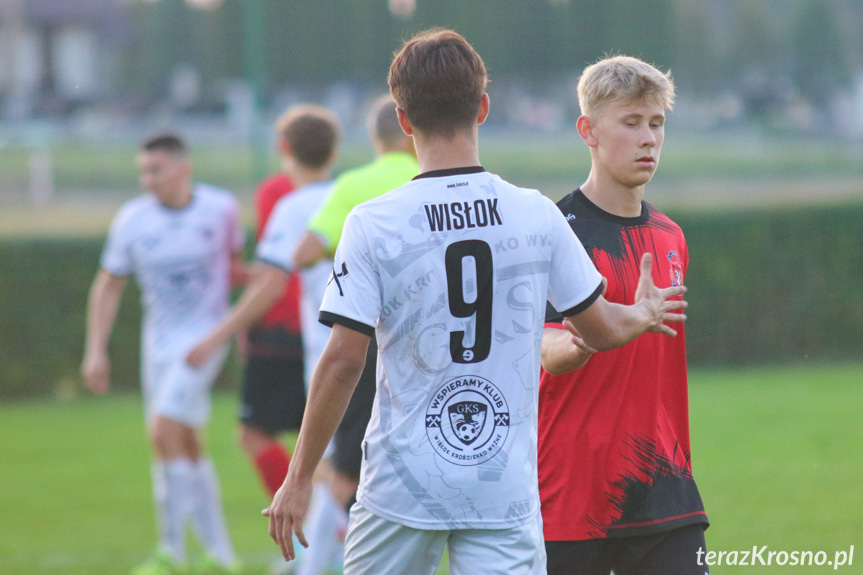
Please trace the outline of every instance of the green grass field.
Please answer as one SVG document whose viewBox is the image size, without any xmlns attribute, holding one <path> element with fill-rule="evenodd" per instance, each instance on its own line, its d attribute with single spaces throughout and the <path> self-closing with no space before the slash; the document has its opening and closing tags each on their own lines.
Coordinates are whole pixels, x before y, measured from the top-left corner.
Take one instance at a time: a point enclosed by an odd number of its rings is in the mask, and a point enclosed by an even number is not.
<svg viewBox="0 0 863 575">
<path fill-rule="evenodd" d="M 750 550 L 756 545 L 779 551 L 825 551 L 831 560 L 835 551 L 858 547 L 854 566 L 839 568 L 840 572 L 859 573 L 863 564 L 863 418 L 859 417 L 863 399 L 863 364 L 851 365 L 696 371 L 691 376 L 691 416 L 694 471 L 713 525 L 706 534 L 710 550 Z M 6 575 L 69 574 L 105 575 L 122 573 L 149 554 L 156 537 L 150 499 L 149 460 L 138 396 L 121 395 L 98 398 L 83 395 L 65 402 L 6 403 L 0 406 L 0 573 Z M 263 574 L 277 550 L 266 534 L 266 521 L 258 514 L 267 502 L 252 471 L 234 443 L 234 394 L 218 394 L 207 439 L 219 470 L 228 521 L 235 544 L 251 574 Z M 832 567 L 773 567 L 757 567 L 757 572 L 806 574 L 832 571 Z M 751 567 L 712 567 L 711 574 L 747 572 Z"/>
</svg>

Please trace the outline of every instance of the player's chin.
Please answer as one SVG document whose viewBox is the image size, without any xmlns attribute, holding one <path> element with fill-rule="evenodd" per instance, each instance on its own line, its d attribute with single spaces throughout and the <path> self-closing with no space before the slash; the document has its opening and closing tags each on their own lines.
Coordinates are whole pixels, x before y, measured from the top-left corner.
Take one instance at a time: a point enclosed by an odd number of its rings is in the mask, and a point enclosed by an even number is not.
<svg viewBox="0 0 863 575">
<path fill-rule="evenodd" d="M 631 176 L 629 184 L 633 187 L 643 186 L 649 182 L 652 178 L 655 172 L 655 169 L 642 169 Z"/>
</svg>

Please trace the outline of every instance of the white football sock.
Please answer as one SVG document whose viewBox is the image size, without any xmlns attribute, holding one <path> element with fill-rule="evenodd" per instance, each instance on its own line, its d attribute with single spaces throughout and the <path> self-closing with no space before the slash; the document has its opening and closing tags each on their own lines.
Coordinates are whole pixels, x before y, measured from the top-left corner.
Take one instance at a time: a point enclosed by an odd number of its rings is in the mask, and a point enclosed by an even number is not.
<svg viewBox="0 0 863 575">
<path fill-rule="evenodd" d="M 193 464 L 193 474 L 192 489 L 190 493 L 192 526 L 203 548 L 222 565 L 233 565 L 237 560 L 226 527 L 215 470 L 209 458 L 201 458 Z"/>
<path fill-rule="evenodd" d="M 185 562 L 185 538 L 186 494 L 190 476 L 191 462 L 187 460 L 172 460 L 167 462 L 155 461 L 152 465 L 153 490 L 156 513 L 158 537 L 158 552 L 168 554 L 175 563 Z"/>
<path fill-rule="evenodd" d="M 343 545 L 339 538 L 339 529 L 346 529 L 347 523 L 347 513 L 338 504 L 333 497 L 327 482 L 315 484 L 313 490 L 312 501 L 307 520 L 304 528 L 309 546 L 298 559 L 297 575 L 319 575 L 329 572 L 333 565 L 333 557 Z"/>
</svg>

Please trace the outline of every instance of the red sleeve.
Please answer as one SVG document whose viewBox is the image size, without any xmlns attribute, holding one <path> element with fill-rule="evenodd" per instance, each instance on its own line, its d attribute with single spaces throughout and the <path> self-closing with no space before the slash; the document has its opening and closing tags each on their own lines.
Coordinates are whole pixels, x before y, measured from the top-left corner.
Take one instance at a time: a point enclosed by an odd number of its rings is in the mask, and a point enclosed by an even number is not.
<svg viewBox="0 0 863 575">
<path fill-rule="evenodd" d="M 279 174 L 270 177 L 263 181 L 259 186 L 255 197 L 256 217 L 256 239 L 259 239 L 276 203 L 282 197 L 294 190 L 294 184 L 286 174 Z"/>
</svg>

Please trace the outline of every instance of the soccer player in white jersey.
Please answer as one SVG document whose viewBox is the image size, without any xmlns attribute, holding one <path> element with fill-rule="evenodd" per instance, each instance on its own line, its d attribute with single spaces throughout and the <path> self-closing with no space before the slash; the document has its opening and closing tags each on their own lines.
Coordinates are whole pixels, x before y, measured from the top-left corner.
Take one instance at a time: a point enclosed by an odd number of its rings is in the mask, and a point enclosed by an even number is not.
<svg viewBox="0 0 863 575">
<path fill-rule="evenodd" d="M 289 108 L 280 119 L 283 157 L 286 171 L 297 188 L 277 202 L 256 249 L 256 261 L 251 282 L 229 314 L 188 353 L 188 362 L 196 366 L 202 365 L 231 338 L 257 321 L 283 293 L 293 269 L 292 261 L 296 246 L 305 233 L 308 221 L 324 202 L 333 185 L 329 170 L 336 157 L 339 126 L 337 118 L 327 109 L 317 105 L 303 104 Z M 298 575 L 319 575 L 332 565 L 334 555 L 340 556 L 337 533 L 340 528 L 343 532 L 347 519 L 345 512 L 332 496 L 326 480 L 316 483 L 314 511 L 309 518 L 308 527 L 315 546 L 303 556 L 297 571 Z M 320 306 L 332 267 L 332 259 L 324 258 L 315 264 L 300 270 L 302 284 L 301 323 L 307 382 L 326 344 L 330 329 L 317 321 Z M 259 398 L 262 402 L 273 402 L 281 399 L 277 389 L 271 389 L 269 398 L 263 396 Z M 320 475 L 324 480 L 331 470 L 324 465 Z"/>
<path fill-rule="evenodd" d="M 244 240 L 237 202 L 228 191 L 191 181 L 191 162 L 186 146 L 176 135 L 162 134 L 143 142 L 137 159 L 141 186 L 148 192 L 126 203 L 114 219 L 89 297 L 85 353 L 81 373 L 91 390 L 102 395 L 109 389 L 110 367 L 107 345 L 127 278 L 134 275 L 141 289 L 144 314 L 142 333 L 142 382 L 147 424 L 155 458 L 151 469 L 159 538 L 157 556 L 134 571 L 142 575 L 169 573 L 186 562 L 185 534 L 190 523 L 206 555 L 202 561 L 210 573 L 235 572 L 238 568 L 224 520 L 214 467 L 205 453 L 199 430 L 207 423 L 210 413 L 210 389 L 224 361 L 228 347 L 223 346 L 198 368 L 189 367 L 184 357 L 193 344 L 216 325 L 228 311 L 231 272 L 239 262 Z"/>
<path fill-rule="evenodd" d="M 646 330 L 674 334 L 664 321 L 681 321 L 684 302 L 666 299 L 683 293 L 683 288 L 656 289 L 650 278 L 651 259 L 644 259 L 636 304 L 627 307 L 604 300 L 602 279 L 553 202 L 536 191 L 517 188 L 480 167 L 477 134 L 489 111 L 484 61 L 460 35 L 450 30 L 432 30 L 413 37 L 395 57 L 388 76 L 402 130 L 413 136 L 421 172 L 412 182 L 354 208 L 346 221 L 319 317 L 334 327 L 313 378 L 294 460 L 284 483 L 268 510 L 270 533 L 288 560 L 294 556 L 292 533 L 305 545 L 301 522 L 307 510 L 313 471 L 343 412 L 361 370 L 370 338 L 375 336 L 379 347 L 377 396 L 363 446 L 364 458 L 357 503 L 351 508 L 345 558 L 345 573 L 434 573 L 446 546 L 452 573 L 545 573 L 537 476 L 537 408 L 541 338 L 546 300 L 559 309 L 590 346 L 607 349 L 627 343 Z"/>
</svg>

